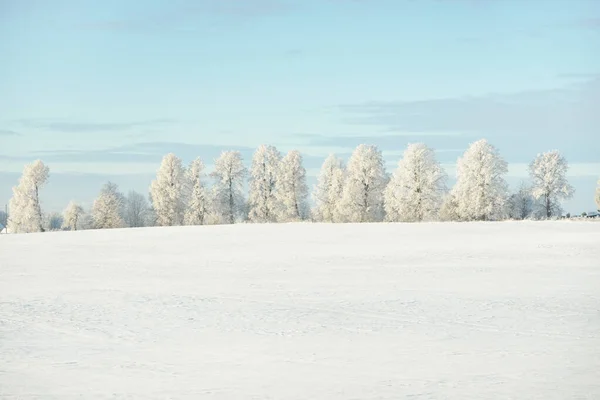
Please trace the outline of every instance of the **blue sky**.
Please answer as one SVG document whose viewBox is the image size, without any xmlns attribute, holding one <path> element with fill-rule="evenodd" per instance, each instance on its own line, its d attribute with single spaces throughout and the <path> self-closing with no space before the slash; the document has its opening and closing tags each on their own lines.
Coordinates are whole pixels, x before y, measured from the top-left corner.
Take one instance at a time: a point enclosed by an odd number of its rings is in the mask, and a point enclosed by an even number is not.
<svg viewBox="0 0 600 400">
<path fill-rule="evenodd" d="M 222 150 L 239 149 L 249 163 L 253 149 L 261 143 L 273 144 L 283 151 L 295 148 L 303 152 L 309 174 L 313 176 L 329 151 L 345 157 L 361 142 L 379 145 L 392 171 L 408 142 L 422 141 L 438 150 L 438 157 L 452 176 L 456 159 L 474 140 L 484 137 L 497 146 L 510 165 L 509 182 L 514 185 L 527 178 L 526 166 L 537 153 L 554 149 L 562 151 L 571 164 L 570 178 L 578 193 L 565 207 L 573 213 L 594 209 L 593 195 L 600 172 L 600 3 L 596 0 L 503 0 L 172 0 L 168 1 L 0 0 L 0 183 L 0 203 L 6 203 L 25 163 L 41 157 L 51 168 L 51 178 L 43 194 L 46 210 L 62 210 L 71 198 L 89 205 L 105 180 L 114 180 L 124 192 L 132 188 L 145 193 L 163 154 L 173 151 L 187 162 L 200 155 L 209 166 Z"/>
</svg>

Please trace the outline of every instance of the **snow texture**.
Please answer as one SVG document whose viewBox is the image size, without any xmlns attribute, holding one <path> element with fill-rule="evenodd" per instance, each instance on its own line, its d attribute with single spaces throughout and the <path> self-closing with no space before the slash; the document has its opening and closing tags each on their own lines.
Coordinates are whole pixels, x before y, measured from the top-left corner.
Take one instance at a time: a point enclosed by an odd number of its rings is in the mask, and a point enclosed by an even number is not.
<svg viewBox="0 0 600 400">
<path fill-rule="evenodd" d="M 555 400 L 600 398 L 600 318 L 598 313 L 600 280 L 600 223 L 588 221 L 390 224 L 255 224 L 86 231 L 0 236 L 0 398 L 7 399 L 286 399 L 532 399 Z"/>
</svg>

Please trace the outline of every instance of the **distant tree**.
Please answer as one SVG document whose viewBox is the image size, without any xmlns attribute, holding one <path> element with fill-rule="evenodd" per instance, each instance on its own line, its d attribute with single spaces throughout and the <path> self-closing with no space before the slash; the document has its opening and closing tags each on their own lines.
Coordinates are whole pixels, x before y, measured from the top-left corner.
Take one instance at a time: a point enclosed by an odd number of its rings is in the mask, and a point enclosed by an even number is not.
<svg viewBox="0 0 600 400">
<path fill-rule="evenodd" d="M 506 207 L 508 186 L 503 176 L 509 171 L 506 161 L 502 159 L 496 148 L 483 139 L 472 143 L 457 163 L 457 182 L 451 191 L 457 204 L 457 214 L 461 220 L 478 220 L 482 221 L 506 218 Z"/>
<path fill-rule="evenodd" d="M 597 206 L 599 212 L 600 210 L 600 178 L 597 183 L 597 186 L 595 194 L 595 202 Z"/>
<path fill-rule="evenodd" d="M 340 206 L 345 221 L 350 222 L 370 222 L 381 221 L 383 218 L 383 193 L 386 173 L 381 152 L 376 146 L 361 144 L 355 150 L 349 159 L 346 171 L 347 174 Z"/>
<path fill-rule="evenodd" d="M 517 220 L 523 220 L 532 217 L 534 214 L 534 208 L 536 203 L 535 199 L 531 193 L 531 187 L 524 182 L 522 182 L 517 192 L 510 196 L 508 202 L 508 214 L 509 218 Z"/>
<path fill-rule="evenodd" d="M 86 230 L 95 229 L 95 224 L 93 216 L 91 210 L 89 211 L 91 212 L 84 212 L 81 216 L 78 221 L 77 228 L 79 230 Z"/>
<path fill-rule="evenodd" d="M 49 215 L 46 221 L 46 230 L 49 231 L 56 231 L 61 230 L 61 229 L 63 225 L 63 217 L 60 213 L 54 212 Z"/>
<path fill-rule="evenodd" d="M 308 206 L 307 208 L 308 187 L 306 181 L 306 171 L 303 165 L 303 159 L 301 154 L 295 150 L 291 150 L 281 161 L 279 171 L 279 178 L 276 182 L 276 197 L 280 204 L 280 214 L 277 219 L 284 222 L 289 221 L 296 221 L 306 219 Z"/>
<path fill-rule="evenodd" d="M 185 223 L 188 225 L 203 225 L 206 221 L 209 211 L 209 201 L 210 201 L 204 182 L 205 173 L 204 172 L 204 164 L 200 158 L 198 158 L 191 163 L 190 167 L 187 171 L 186 176 L 187 181 L 190 188 L 189 198 L 185 214 Z"/>
<path fill-rule="evenodd" d="M 574 188 L 569 184 L 566 177 L 566 173 L 568 169 L 568 164 L 565 158 L 556 150 L 540 154 L 536 158 L 529 166 L 530 175 L 533 183 L 532 188 L 532 194 L 540 203 L 546 218 L 554 216 L 560 216 L 563 211 L 559 201 L 571 198 L 574 192 Z"/>
<path fill-rule="evenodd" d="M 582 212 L 581 215 L 582 217 L 586 217 L 587 216 L 587 212 Z"/>
<path fill-rule="evenodd" d="M 439 213 L 439 219 L 442 221 L 457 221 L 461 219 L 458 213 L 458 202 L 455 196 L 450 192 L 444 196 Z"/>
<path fill-rule="evenodd" d="M 73 201 L 72 200 L 64 211 L 63 228 L 75 231 L 81 225 L 79 225 L 84 214 L 84 209 Z"/>
<path fill-rule="evenodd" d="M 244 210 L 245 204 L 243 192 L 244 182 L 247 172 L 243 164 L 241 153 L 237 151 L 226 151 L 221 154 L 219 158 L 215 161 L 215 170 L 211 173 L 211 177 L 216 181 L 213 187 L 213 197 L 215 217 L 216 221 L 232 224 L 240 217 L 244 214 Z"/>
<path fill-rule="evenodd" d="M 124 196 L 118 190 L 118 186 L 110 181 L 104 185 L 98 197 L 95 201 L 92 207 L 92 216 L 95 229 L 106 229 L 121 228 L 125 226 L 125 223 L 122 217 L 125 200 Z"/>
<path fill-rule="evenodd" d="M 142 194 L 132 190 L 128 194 L 125 200 L 124 211 L 124 221 L 127 226 L 132 227 L 143 227 L 148 225 L 149 203 L 146 197 Z"/>
<path fill-rule="evenodd" d="M 345 178 L 345 169 L 342 161 L 333 154 L 330 154 L 323 163 L 318 177 L 317 184 L 313 193 L 313 198 L 316 204 L 313 210 L 313 217 L 316 221 L 327 222 L 339 222 L 340 201 L 342 196 Z"/>
<path fill-rule="evenodd" d="M 45 184 L 49 176 L 49 169 L 40 159 L 30 164 L 26 165 L 18 185 L 13 188 L 13 196 L 10 201 L 10 217 L 8 221 L 8 229 L 13 233 L 44 232 L 44 223 L 39 194 L 40 190 Z"/>
<path fill-rule="evenodd" d="M 185 207 L 185 203 L 183 194 L 184 186 L 184 172 L 181 159 L 171 153 L 163 158 L 161 165 L 157 172 L 157 178 L 151 183 L 150 191 L 153 207 L 155 211 L 157 219 L 157 224 L 161 226 L 167 226 L 180 225 L 183 221 Z"/>
<path fill-rule="evenodd" d="M 392 177 L 384 192 L 384 200 L 386 216 L 389 221 L 411 222 L 437 219 L 446 189 L 445 181 L 447 177 L 445 172 L 435 157 L 434 150 L 421 143 L 409 145 L 398 164 L 398 168 Z"/>
<path fill-rule="evenodd" d="M 0 210 L 0 233 L 3 233 L 4 228 L 8 225 L 8 216 L 6 212 Z"/>
<path fill-rule="evenodd" d="M 252 161 L 248 204 L 249 206 L 249 219 L 253 222 L 275 222 L 279 213 L 280 204 L 276 192 L 276 187 L 278 178 L 281 155 L 277 149 L 273 146 L 261 145 L 254 154 Z"/>
</svg>

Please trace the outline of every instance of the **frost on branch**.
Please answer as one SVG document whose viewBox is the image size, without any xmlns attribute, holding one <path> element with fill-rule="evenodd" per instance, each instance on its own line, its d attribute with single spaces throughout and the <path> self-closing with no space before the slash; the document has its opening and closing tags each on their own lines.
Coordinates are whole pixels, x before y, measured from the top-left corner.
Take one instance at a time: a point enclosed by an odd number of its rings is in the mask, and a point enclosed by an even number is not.
<svg viewBox="0 0 600 400">
<path fill-rule="evenodd" d="M 306 181 L 306 172 L 303 166 L 303 160 L 301 155 L 297 150 L 292 150 L 281 160 L 278 178 L 276 182 L 276 197 L 280 205 L 279 212 L 277 219 L 281 222 L 297 221 L 305 219 L 307 215 L 307 205 L 308 189 Z"/>
<path fill-rule="evenodd" d="M 386 216 L 389 221 L 411 222 L 437 219 L 446 188 L 445 182 L 447 177 L 443 169 L 435 157 L 434 151 L 421 143 L 409 145 L 398 164 L 398 168 L 393 175 L 384 192 L 384 196 Z"/>
<path fill-rule="evenodd" d="M 151 183 L 150 192 L 154 211 L 156 215 L 156 221 L 159 226 L 167 226 L 179 225 L 183 222 L 184 208 L 183 190 L 184 188 L 184 173 L 181 159 L 170 153 L 163 158 L 160 168 L 158 169 L 156 179 Z"/>
<path fill-rule="evenodd" d="M 345 172 L 343 162 L 333 154 L 330 154 L 323 163 L 317 179 L 317 184 L 313 193 L 313 198 L 315 202 L 315 207 L 312 212 L 314 220 L 324 222 L 339 222 L 340 218 L 339 219 L 340 200 L 342 196 L 345 177 Z"/>
<path fill-rule="evenodd" d="M 281 156 L 274 146 L 261 145 L 256 151 L 252 160 L 249 194 L 249 219 L 254 222 L 275 222 L 280 211 L 280 206 L 276 193 L 276 187 L 279 171 Z"/>
<path fill-rule="evenodd" d="M 452 191 L 457 207 L 458 218 L 465 221 L 478 220 L 482 221 L 503 219 L 506 215 L 506 207 L 508 186 L 503 176 L 509 171 L 506 161 L 502 159 L 495 147 L 488 143 L 484 138 L 471 144 L 457 163 L 457 181 Z"/>
<path fill-rule="evenodd" d="M 346 222 L 370 222 L 381 221 L 383 218 L 383 193 L 385 182 L 385 171 L 384 164 L 381 152 L 376 146 L 360 144 L 355 150 L 351 156 L 348 163 L 346 173 L 346 178 L 340 208 Z"/>
<path fill-rule="evenodd" d="M 94 202 L 91 212 L 93 221 L 94 228 L 99 229 L 112 229 L 125 227 L 123 216 L 125 200 L 123 194 L 118 191 L 118 186 L 112 182 L 108 182 L 103 187 L 98 197 Z"/>
<path fill-rule="evenodd" d="M 243 191 L 245 178 L 248 170 L 244 167 L 241 153 L 237 151 L 226 151 L 221 154 L 219 158 L 215 161 L 215 169 L 210 175 L 215 181 L 213 189 L 214 221 L 219 222 L 232 224 L 243 215 L 245 203 Z"/>
<path fill-rule="evenodd" d="M 48 179 L 49 175 L 49 169 L 42 161 L 38 160 L 30 164 L 25 166 L 23 173 L 18 185 L 13 188 L 13 196 L 10 201 L 9 205 L 10 209 L 10 217 L 8 221 L 8 229 L 14 233 L 42 232 L 45 230 L 39 194 L 40 191 Z"/>
<path fill-rule="evenodd" d="M 538 155 L 530 165 L 529 170 L 532 181 L 532 194 L 539 202 L 539 206 L 543 214 L 546 218 L 550 218 L 554 216 L 560 216 L 562 212 L 560 201 L 568 199 L 572 197 L 574 193 L 574 189 L 568 182 L 566 176 L 568 168 L 568 164 L 566 160 L 559 152 L 555 150 Z"/>
<path fill-rule="evenodd" d="M 204 170 L 204 164 L 200 158 L 198 158 L 192 162 L 186 174 L 186 178 L 190 189 L 189 198 L 185 214 L 185 225 L 202 225 L 206 222 L 209 211 L 209 201 L 207 191 L 204 182 L 205 175 Z"/>
<path fill-rule="evenodd" d="M 73 201 L 71 201 L 68 205 L 64 212 L 63 223 L 63 228 L 75 231 L 80 225 L 80 221 L 84 213 L 84 211 L 82 207 Z"/>
</svg>

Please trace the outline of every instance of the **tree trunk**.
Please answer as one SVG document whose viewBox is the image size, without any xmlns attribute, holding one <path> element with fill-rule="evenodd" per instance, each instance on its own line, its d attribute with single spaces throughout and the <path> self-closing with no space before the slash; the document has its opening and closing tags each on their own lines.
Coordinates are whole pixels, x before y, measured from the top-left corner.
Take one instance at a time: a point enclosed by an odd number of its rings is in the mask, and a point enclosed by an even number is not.
<svg viewBox="0 0 600 400">
<path fill-rule="evenodd" d="M 229 183 L 229 220 L 230 224 L 234 224 L 234 203 L 232 182 L 230 178 Z"/>
</svg>

